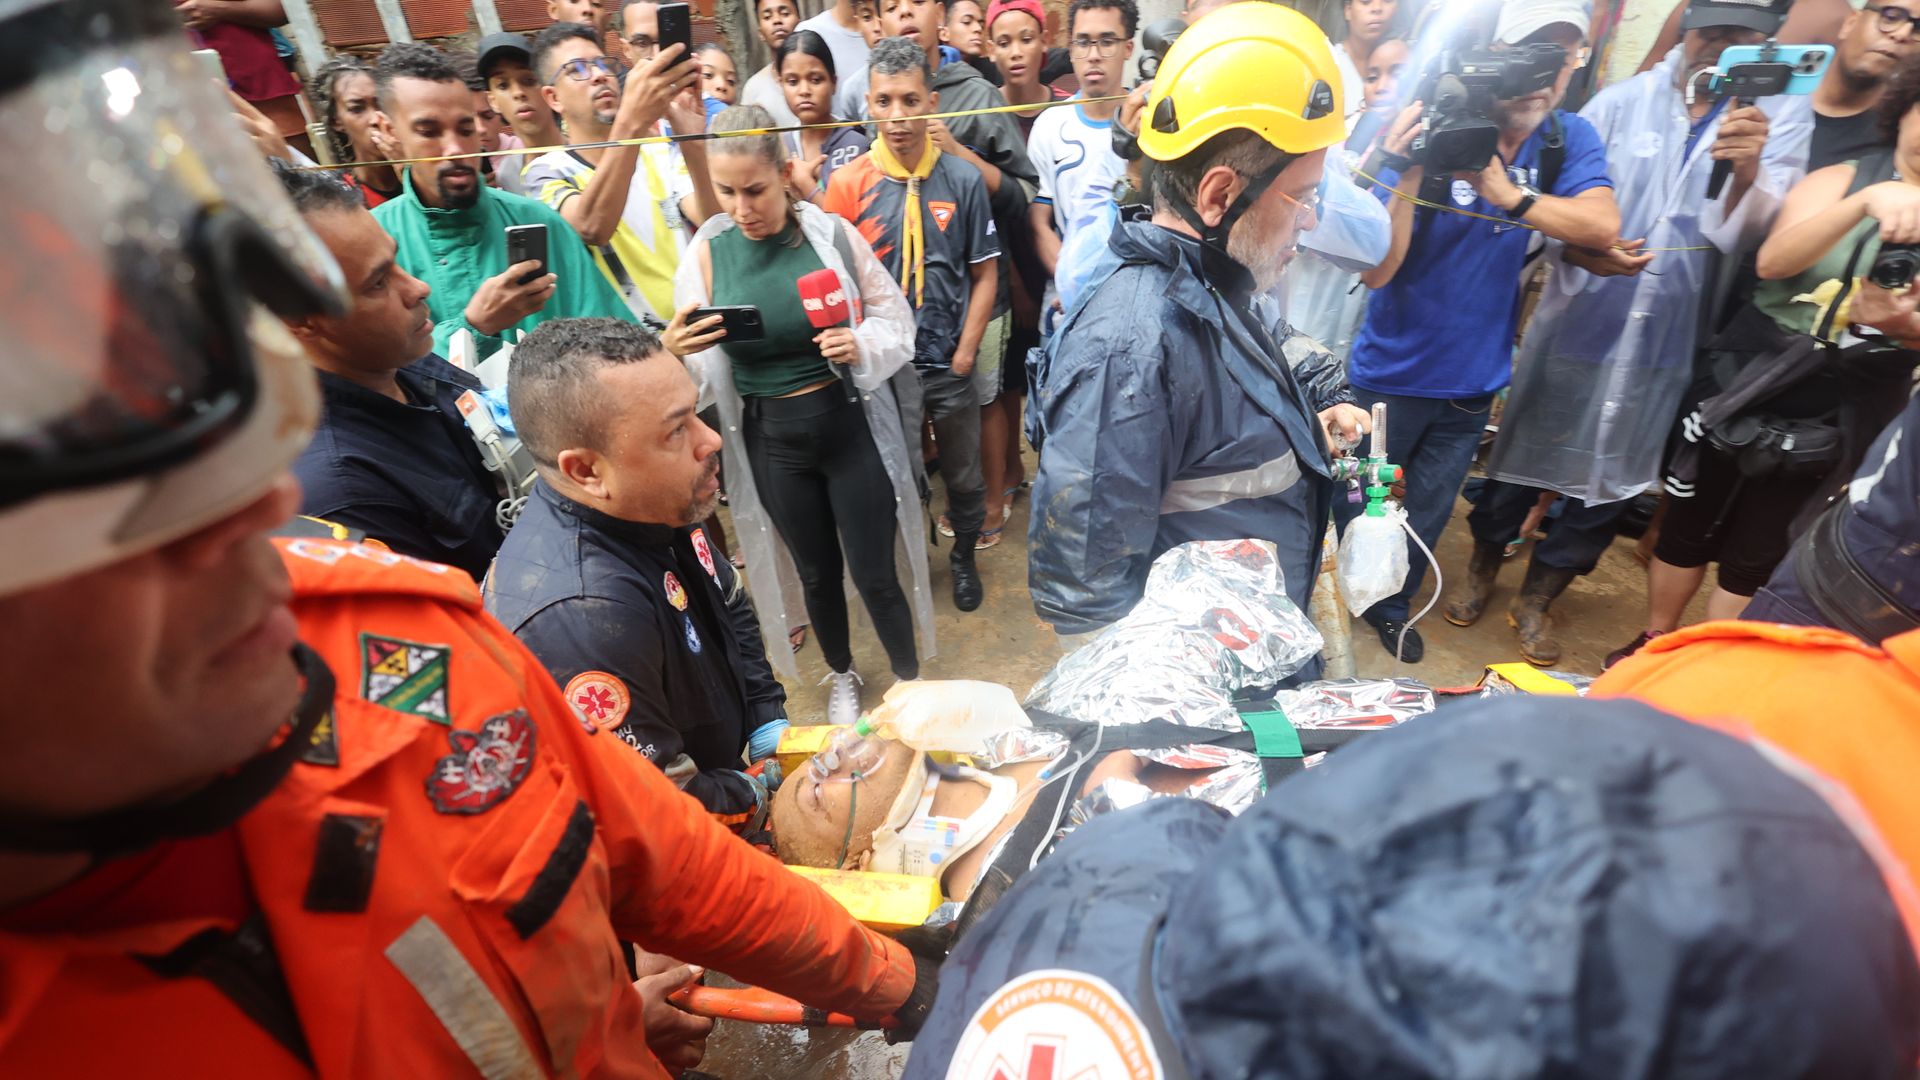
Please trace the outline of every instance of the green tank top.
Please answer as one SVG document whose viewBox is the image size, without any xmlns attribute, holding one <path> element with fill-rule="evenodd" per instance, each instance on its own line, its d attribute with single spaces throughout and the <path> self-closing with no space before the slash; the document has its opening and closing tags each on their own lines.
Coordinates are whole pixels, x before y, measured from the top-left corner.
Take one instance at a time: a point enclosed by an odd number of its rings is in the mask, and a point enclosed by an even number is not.
<svg viewBox="0 0 1920 1080">
<path fill-rule="evenodd" d="M 1854 277 L 1864 277 L 1873 266 L 1879 247 L 1878 231 L 1880 223 L 1875 218 L 1865 217 L 1812 266 L 1792 278 L 1759 282 L 1753 293 L 1753 304 L 1783 329 L 1795 333 L 1812 333 L 1822 313 L 1823 303 L 1793 300 L 1797 296 L 1813 293 L 1826 281 L 1839 281 L 1845 275 L 1855 249 L 1865 235 L 1867 240 L 1854 267 Z"/>
<path fill-rule="evenodd" d="M 732 362 L 735 387 L 742 397 L 779 397 L 836 377 L 812 340 L 816 333 L 801 304 L 796 284 L 802 276 L 823 268 L 823 262 L 803 238 L 796 246 L 789 246 L 797 226 L 789 224 L 788 230 L 760 242 L 747 238 L 736 227 L 710 239 L 713 305 L 751 305 L 758 308 L 767 336 L 759 342 L 721 342 Z"/>
</svg>

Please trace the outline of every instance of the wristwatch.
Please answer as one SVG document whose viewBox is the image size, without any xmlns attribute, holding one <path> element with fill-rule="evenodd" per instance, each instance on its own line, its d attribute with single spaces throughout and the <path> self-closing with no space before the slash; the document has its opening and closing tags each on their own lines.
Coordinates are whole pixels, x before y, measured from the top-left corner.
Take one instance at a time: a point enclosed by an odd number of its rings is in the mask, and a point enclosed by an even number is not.
<svg viewBox="0 0 1920 1080">
<path fill-rule="evenodd" d="M 1510 208 L 1505 211 L 1507 216 L 1517 220 L 1523 217 L 1543 193 L 1529 184 L 1523 183 L 1516 185 L 1522 194 L 1522 198 Z"/>
</svg>

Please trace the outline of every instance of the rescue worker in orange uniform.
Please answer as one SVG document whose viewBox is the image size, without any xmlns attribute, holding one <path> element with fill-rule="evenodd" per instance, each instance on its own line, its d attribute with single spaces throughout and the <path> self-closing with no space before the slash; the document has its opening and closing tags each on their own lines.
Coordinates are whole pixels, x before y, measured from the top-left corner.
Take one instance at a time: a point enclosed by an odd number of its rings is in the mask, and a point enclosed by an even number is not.
<svg viewBox="0 0 1920 1080">
<path fill-rule="evenodd" d="M 16 64 L 0 96 L 0 124 L 40 134 L 36 148 L 1 180 L 0 214 L 19 251 L 0 278 L 0 687 L 0 1076 L 662 1076 L 620 940 L 861 1018 L 917 1021 L 933 984 L 900 944 L 864 929 L 823 893 L 731 835 L 623 743 L 584 727 L 537 660 L 484 612 L 467 574 L 337 539 L 268 540 L 298 501 L 287 471 L 317 419 L 314 376 L 279 319 L 339 308 L 338 275 L 188 55 L 170 9 L 139 0 L 29 0 L 0 8 Z"/>
<path fill-rule="evenodd" d="M 1591 697 L 1633 697 L 1681 717 L 1772 746 L 1785 765 L 1814 781 L 1837 810 L 1876 833 L 1889 886 L 1916 944 L 1920 942 L 1920 777 L 1920 630 L 1888 637 L 1878 648 L 1833 628 L 1740 621 L 1699 624 L 1654 639 L 1592 683 Z"/>
</svg>

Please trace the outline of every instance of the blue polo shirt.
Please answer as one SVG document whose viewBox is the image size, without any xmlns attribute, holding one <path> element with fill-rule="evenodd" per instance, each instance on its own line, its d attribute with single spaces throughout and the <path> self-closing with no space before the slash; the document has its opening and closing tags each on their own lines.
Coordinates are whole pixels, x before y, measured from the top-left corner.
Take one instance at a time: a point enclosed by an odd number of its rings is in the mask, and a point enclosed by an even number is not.
<svg viewBox="0 0 1920 1080">
<path fill-rule="evenodd" d="M 1355 387 L 1375 393 L 1446 399 L 1475 397 L 1499 391 L 1511 381 L 1511 361 L 1521 304 L 1519 282 L 1532 230 L 1423 208 L 1417 212 L 1405 261 L 1391 283 L 1371 294 L 1364 323 L 1350 352 L 1349 379 Z M 1592 188 L 1612 186 L 1606 170 L 1605 143 L 1588 120 L 1560 110 L 1565 137 L 1565 158 L 1550 195 L 1572 197 Z M 1545 124 L 1519 148 L 1509 170 L 1536 186 Z M 1451 206 L 1505 220 L 1503 212 L 1477 195 L 1465 180 L 1453 179 L 1447 196 Z M 1382 172 L 1380 196 L 1387 200 L 1399 174 L 1389 170 Z"/>
</svg>

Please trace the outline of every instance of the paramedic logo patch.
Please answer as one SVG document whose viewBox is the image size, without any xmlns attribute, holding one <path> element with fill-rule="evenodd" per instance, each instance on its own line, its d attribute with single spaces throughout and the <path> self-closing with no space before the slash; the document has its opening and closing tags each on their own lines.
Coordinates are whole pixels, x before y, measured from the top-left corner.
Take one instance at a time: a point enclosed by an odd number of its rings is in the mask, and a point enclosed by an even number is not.
<svg viewBox="0 0 1920 1080">
<path fill-rule="evenodd" d="M 667 571 L 663 580 L 663 588 L 668 601 L 677 611 L 686 612 L 689 603 L 687 592 L 675 573 Z"/>
<path fill-rule="evenodd" d="M 1129 1002 L 1109 983 L 1088 973 L 1059 969 L 1029 972 L 1000 987 L 972 1016 L 946 1074 L 947 1080 L 1161 1080 L 1164 1074 L 1150 1036 Z"/>
<path fill-rule="evenodd" d="M 575 711 L 585 729 L 591 734 L 601 729 L 610 729 L 620 726 L 630 708 L 630 694 L 623 681 L 611 673 L 595 670 L 580 673 L 571 679 L 565 687 L 564 696 Z"/>
<path fill-rule="evenodd" d="M 523 709 L 496 715 L 482 723 L 478 731 L 450 730 L 447 735 L 453 752 L 440 758 L 426 782 L 426 791 L 436 810 L 445 814 L 477 814 L 492 808 L 513 792 L 529 775 L 535 752 L 535 725 Z"/>
<path fill-rule="evenodd" d="M 692 546 L 698 560 L 707 573 L 717 581 L 717 570 L 709 542 L 704 529 L 695 529 L 690 536 Z"/>
<path fill-rule="evenodd" d="M 928 209 L 940 231 L 945 232 L 956 211 L 957 207 L 955 203 L 950 201 L 929 201 Z"/>
<path fill-rule="evenodd" d="M 361 638 L 362 656 L 362 697 L 369 702 L 442 724 L 451 724 L 448 703 L 448 647 L 363 634 Z"/>
</svg>

